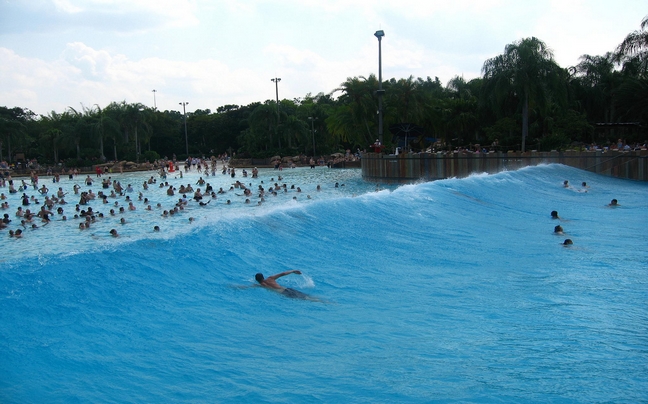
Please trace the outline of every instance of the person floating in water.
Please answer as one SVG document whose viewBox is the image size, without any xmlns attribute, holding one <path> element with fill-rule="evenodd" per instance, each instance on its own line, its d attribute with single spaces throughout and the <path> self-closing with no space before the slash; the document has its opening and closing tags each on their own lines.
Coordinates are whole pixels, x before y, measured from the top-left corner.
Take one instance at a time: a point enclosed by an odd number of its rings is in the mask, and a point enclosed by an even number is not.
<svg viewBox="0 0 648 404">
<path fill-rule="evenodd" d="M 308 295 L 298 291 L 290 288 L 286 288 L 280 285 L 276 281 L 276 279 L 291 274 L 296 274 L 301 275 L 301 271 L 297 270 L 290 270 L 264 278 L 264 274 L 258 272 L 255 276 L 256 281 L 263 287 L 276 291 L 287 297 L 293 298 L 306 299 L 310 298 Z"/>
<path fill-rule="evenodd" d="M 609 205 L 607 206 L 620 206 L 617 199 L 612 199 Z"/>
</svg>

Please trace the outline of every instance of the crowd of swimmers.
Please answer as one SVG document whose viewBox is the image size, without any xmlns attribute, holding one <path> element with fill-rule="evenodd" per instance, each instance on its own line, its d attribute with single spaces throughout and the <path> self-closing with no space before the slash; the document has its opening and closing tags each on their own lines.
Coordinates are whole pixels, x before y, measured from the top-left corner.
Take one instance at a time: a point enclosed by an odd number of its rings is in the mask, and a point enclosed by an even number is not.
<svg viewBox="0 0 648 404">
<path fill-rule="evenodd" d="M 554 234 L 562 236 L 565 234 L 563 227 L 560 225 L 556 225 L 554 228 Z M 610 207 L 615 207 L 620 206 L 617 199 L 612 199 L 607 206 Z M 551 219 L 555 219 L 559 220 L 561 219 L 556 210 L 550 212 Z M 567 238 L 561 243 L 565 246 L 573 245 L 573 239 Z M 586 192 L 589 188 L 586 182 L 582 182 L 581 185 L 582 188 L 578 192 Z M 568 180 L 563 181 L 563 188 L 570 188 L 571 186 Z"/>
<path fill-rule="evenodd" d="M 52 221 L 73 222 L 75 227 L 83 231 L 91 228 L 98 222 L 106 218 L 119 216 L 119 224 L 123 225 L 127 223 L 125 213 L 139 209 L 152 212 L 157 211 L 161 217 L 170 217 L 182 213 L 190 208 L 205 207 L 219 198 L 226 199 L 223 204 L 232 205 L 233 195 L 245 198 L 243 203 L 260 205 L 264 203 L 267 197 L 274 197 L 283 194 L 294 193 L 293 200 L 303 193 L 301 187 L 284 183 L 281 175 L 270 178 L 269 184 L 265 184 L 263 180 L 258 180 L 255 188 L 251 182 L 246 183 L 240 180 L 235 180 L 238 171 L 222 161 L 221 173 L 234 179 L 230 186 L 215 190 L 208 181 L 210 175 L 215 176 L 218 171 L 216 161 L 194 160 L 184 166 L 185 173 L 194 170 L 201 175 L 194 184 L 188 183 L 176 186 L 167 179 L 172 173 L 177 181 L 183 179 L 182 171 L 175 167 L 163 169 L 159 172 L 159 181 L 152 175 L 137 188 L 130 184 L 122 185 L 121 180 L 97 172 L 96 176 L 76 174 L 72 175 L 71 190 L 66 190 L 58 183 L 62 180 L 57 174 L 47 179 L 53 184 L 50 189 L 35 172 L 28 179 L 13 180 L 10 176 L 4 177 L 0 185 L 8 187 L 10 194 L 22 194 L 18 199 L 0 192 L 1 211 L 11 210 L 10 200 L 15 200 L 19 204 L 12 218 L 9 213 L 3 213 L 0 222 L 0 229 L 9 229 L 9 236 L 15 238 L 23 238 L 27 229 L 33 230 L 48 226 Z M 146 194 L 151 192 L 151 188 L 156 188 L 160 191 L 153 196 L 159 197 L 163 192 L 170 200 L 168 206 L 151 202 Z M 108 234 L 113 237 L 119 237 L 118 229 L 112 228 Z M 250 171 L 252 178 L 257 179 L 259 172 L 256 167 Z M 247 170 L 241 170 L 242 178 L 248 178 Z M 91 187 L 98 185 L 102 189 L 95 193 Z M 160 226 L 156 225 L 152 231 L 160 231 Z M 321 185 L 316 185 L 316 191 L 321 191 Z M 189 216 L 188 221 L 192 222 L 196 219 Z M 82 183 L 88 190 L 82 190 Z M 336 183 L 335 187 L 345 186 Z M 311 199 L 309 194 L 304 198 Z"/>
</svg>

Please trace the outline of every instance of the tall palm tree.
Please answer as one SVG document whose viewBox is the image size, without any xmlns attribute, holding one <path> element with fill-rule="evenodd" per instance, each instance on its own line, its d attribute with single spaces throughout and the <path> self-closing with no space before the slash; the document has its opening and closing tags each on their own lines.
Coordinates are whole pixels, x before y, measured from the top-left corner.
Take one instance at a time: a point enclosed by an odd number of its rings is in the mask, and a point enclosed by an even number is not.
<svg viewBox="0 0 648 404">
<path fill-rule="evenodd" d="M 267 102 L 258 106 L 253 110 L 248 118 L 248 122 L 250 130 L 254 135 L 253 137 L 256 138 L 268 136 L 269 141 L 265 145 L 265 149 L 268 150 L 268 144 L 272 147 L 273 139 L 272 135 L 276 130 L 278 123 L 278 117 L 275 104 Z"/>
<path fill-rule="evenodd" d="M 628 34 L 621 44 L 617 48 L 615 54 L 616 61 L 624 64 L 624 71 L 628 68 L 634 69 L 639 77 L 644 77 L 648 76 L 648 15 L 641 22 L 641 29 Z"/>
<path fill-rule="evenodd" d="M 112 140 L 113 146 L 113 157 L 114 161 L 118 161 L 117 147 L 122 144 L 125 136 L 124 131 L 126 131 L 124 121 L 124 116 L 125 102 L 120 103 L 112 102 L 103 110 L 104 114 L 104 119 L 108 119 L 112 122 L 113 130 L 106 132 L 107 138 Z"/>
<path fill-rule="evenodd" d="M 72 107 L 69 107 L 61 116 L 65 130 L 63 130 L 64 138 L 65 143 L 75 149 L 76 153 L 76 157 L 79 161 L 81 159 L 80 144 L 83 138 L 84 137 L 89 135 L 90 130 L 90 126 L 88 125 L 87 118 L 82 111 L 78 111 Z"/>
<path fill-rule="evenodd" d="M 61 118 L 62 120 L 62 114 L 60 114 L 55 111 L 51 111 L 47 116 L 41 116 L 40 123 L 42 130 L 39 136 L 39 144 L 45 154 L 50 151 L 52 152 L 55 163 L 59 163 L 59 150 L 65 135 L 61 129 L 62 125 Z"/>
<path fill-rule="evenodd" d="M 595 122 L 614 122 L 615 117 L 613 105 L 612 101 L 615 90 L 620 84 L 621 80 L 621 76 L 615 69 L 615 55 L 609 52 L 602 56 L 581 55 L 579 64 L 572 68 L 573 76 L 576 81 L 574 83 L 581 94 L 579 94 L 589 119 Z"/>
<path fill-rule="evenodd" d="M 326 122 L 331 134 L 344 141 L 357 145 L 363 146 L 373 143 L 373 139 L 377 131 L 377 114 L 378 104 L 375 90 L 378 86 L 376 75 L 370 75 L 368 79 L 362 76 L 348 79 L 338 88 L 332 92 L 343 92 L 338 99 L 338 106 L 334 108 Z"/>
<path fill-rule="evenodd" d="M 0 160 L 3 160 L 2 153 L 3 147 L 6 140 L 7 147 L 8 161 L 11 162 L 12 160 L 11 143 L 12 139 L 16 140 L 19 135 L 24 132 L 25 127 L 21 122 L 0 117 Z"/>
<path fill-rule="evenodd" d="M 640 79 L 630 78 L 623 83 L 618 90 L 615 102 L 626 119 L 637 119 L 644 122 L 648 122 L 648 79 Z"/>
<path fill-rule="evenodd" d="M 289 115 L 283 122 L 283 129 L 284 135 L 288 143 L 289 150 L 291 149 L 294 141 L 298 144 L 303 141 L 310 132 L 310 128 L 307 123 L 300 119 L 294 115 Z"/>
<path fill-rule="evenodd" d="M 506 45 L 504 53 L 488 60 L 484 64 L 482 69 L 485 83 L 485 92 L 495 106 L 500 108 L 513 98 L 521 109 L 522 117 L 522 151 L 525 151 L 525 143 L 529 128 L 529 111 L 530 105 L 542 108 L 547 106 L 551 88 L 557 90 L 559 85 L 560 69 L 553 59 L 553 53 L 541 40 L 531 37 Z"/>
<path fill-rule="evenodd" d="M 8 161 L 12 162 L 12 155 L 11 142 L 25 143 L 28 139 L 26 128 L 27 121 L 30 117 L 31 111 L 16 107 L 10 109 L 6 107 L 0 107 L 0 160 L 2 160 L 2 150 L 6 141 L 8 156 Z"/>
<path fill-rule="evenodd" d="M 426 100 L 424 92 L 420 90 L 420 82 L 414 79 L 412 75 L 406 79 L 394 80 L 390 80 L 388 86 L 389 90 L 386 94 L 385 101 L 387 108 L 387 112 L 385 118 L 385 122 L 396 123 L 409 122 L 419 124 L 424 113 L 424 108 Z"/>
</svg>

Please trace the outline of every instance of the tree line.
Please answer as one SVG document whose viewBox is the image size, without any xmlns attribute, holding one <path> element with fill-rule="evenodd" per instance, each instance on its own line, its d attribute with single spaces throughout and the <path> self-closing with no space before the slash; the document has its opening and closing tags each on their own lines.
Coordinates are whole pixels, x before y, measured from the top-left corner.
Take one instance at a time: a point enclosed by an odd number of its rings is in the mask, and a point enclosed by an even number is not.
<svg viewBox="0 0 648 404">
<path fill-rule="evenodd" d="M 465 148 L 478 145 L 508 150 L 536 149 L 545 151 L 593 144 L 616 144 L 618 137 L 629 143 L 646 142 L 648 134 L 648 16 L 641 21 L 640 29 L 629 34 L 616 49 L 603 55 L 583 55 L 576 66 L 562 68 L 555 61 L 549 47 L 536 37 L 525 38 L 505 46 L 503 53 L 484 62 L 481 77 L 468 81 L 457 75 L 444 86 L 437 78 L 394 78 L 383 82 L 385 144 L 388 150 L 400 145 L 415 150 Z M 325 155 L 346 150 L 366 149 L 378 136 L 378 78 L 371 76 L 350 77 L 331 93 L 309 94 L 300 99 L 258 102 L 243 106 L 226 104 L 215 111 L 201 109 L 186 113 L 186 138 L 184 115 L 177 111 L 160 111 L 139 103 L 113 102 L 104 107 L 96 105 L 38 115 L 25 108 L 0 107 L 0 160 L 33 159 L 50 164 L 64 163 L 69 166 L 85 166 L 108 160 L 152 161 L 160 157 L 229 154 L 257 158 L 279 155 Z"/>
</svg>

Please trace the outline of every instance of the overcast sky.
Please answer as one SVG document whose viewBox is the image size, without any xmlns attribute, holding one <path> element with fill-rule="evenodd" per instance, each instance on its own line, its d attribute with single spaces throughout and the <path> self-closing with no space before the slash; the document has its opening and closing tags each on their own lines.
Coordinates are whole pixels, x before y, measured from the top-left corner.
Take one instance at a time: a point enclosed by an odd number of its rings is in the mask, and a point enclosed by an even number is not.
<svg viewBox="0 0 648 404">
<path fill-rule="evenodd" d="M 97 104 L 103 107 L 112 101 L 140 102 L 152 107 L 155 99 L 160 110 L 182 109 L 178 102 L 186 101 L 188 110 L 211 109 L 227 104 L 243 105 L 275 98 L 275 86 L 270 79 L 279 76 L 279 98 L 302 98 L 307 94 L 330 93 L 349 77 L 378 74 L 378 42 L 373 33 L 381 28 L 386 33 L 382 41 L 383 78 L 438 77 L 444 85 L 457 74 L 468 80 L 480 76 L 484 61 L 503 52 L 505 45 L 523 38 L 534 36 L 544 41 L 554 52 L 556 61 L 563 67 L 574 66 L 582 54 L 600 55 L 613 50 L 627 34 L 640 28 L 640 22 L 648 13 L 647 0 L 478 0 L 110 0 L 0 0 L 0 105 L 28 108 L 39 114 Z"/>
</svg>

